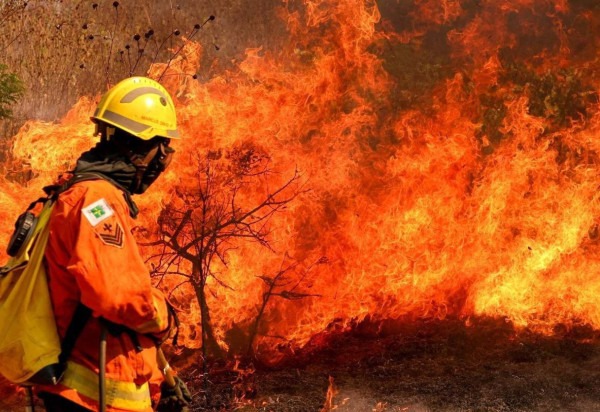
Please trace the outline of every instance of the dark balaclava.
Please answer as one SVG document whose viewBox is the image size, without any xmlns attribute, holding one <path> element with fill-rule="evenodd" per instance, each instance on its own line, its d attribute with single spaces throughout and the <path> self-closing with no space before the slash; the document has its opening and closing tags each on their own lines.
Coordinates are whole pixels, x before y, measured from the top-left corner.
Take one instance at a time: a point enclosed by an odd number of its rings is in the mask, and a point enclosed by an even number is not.
<svg viewBox="0 0 600 412">
<path fill-rule="evenodd" d="M 169 139 L 161 137 L 155 137 L 149 140 L 142 140 L 122 130 L 109 127 L 99 127 L 101 140 L 95 147 L 81 155 L 77 162 L 75 173 L 91 172 L 96 173 L 102 173 L 116 182 L 132 194 L 143 194 L 166 168 L 171 161 L 174 150 L 169 147 Z"/>
</svg>

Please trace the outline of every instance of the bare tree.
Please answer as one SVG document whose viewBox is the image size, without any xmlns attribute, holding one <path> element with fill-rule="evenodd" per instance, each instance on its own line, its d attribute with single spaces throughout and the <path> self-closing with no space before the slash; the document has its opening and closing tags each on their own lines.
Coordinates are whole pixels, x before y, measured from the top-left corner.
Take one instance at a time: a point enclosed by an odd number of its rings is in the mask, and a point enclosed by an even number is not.
<svg viewBox="0 0 600 412">
<path fill-rule="evenodd" d="M 274 214 L 284 210 L 289 203 L 305 190 L 300 182 L 301 177 L 296 169 L 291 177 L 274 188 L 268 183 L 274 173 L 270 168 L 270 157 L 254 145 L 246 143 L 225 152 L 220 150 L 204 154 L 194 153 L 193 163 L 198 165 L 193 179 L 176 188 L 176 195 L 171 203 L 164 207 L 159 217 L 159 240 L 145 245 L 157 248 L 151 259 L 153 263 L 153 276 L 163 277 L 169 275 L 178 276 L 182 280 L 173 288 L 172 293 L 182 286 L 188 284 L 192 286 L 201 312 L 202 352 L 205 359 L 208 354 L 219 356 L 223 355 L 214 333 L 207 298 L 207 280 L 212 277 L 221 287 L 230 288 L 214 267 L 226 267 L 228 253 L 241 241 L 256 242 L 269 249 L 269 223 Z M 256 193 L 258 187 L 264 190 L 262 196 L 249 196 L 254 200 L 242 202 L 238 199 L 249 192 Z"/>
</svg>

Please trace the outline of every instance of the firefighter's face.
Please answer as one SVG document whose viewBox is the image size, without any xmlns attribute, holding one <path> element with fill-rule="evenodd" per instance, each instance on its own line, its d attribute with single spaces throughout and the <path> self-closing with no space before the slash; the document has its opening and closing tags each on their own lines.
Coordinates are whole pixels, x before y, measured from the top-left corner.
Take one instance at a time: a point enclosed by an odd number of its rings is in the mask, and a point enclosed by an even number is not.
<svg viewBox="0 0 600 412">
<path fill-rule="evenodd" d="M 175 152 L 173 148 L 169 147 L 170 139 L 162 138 L 154 138 L 159 139 L 154 146 L 148 153 L 147 156 L 150 160 L 146 170 L 138 186 L 134 191 L 134 193 L 139 194 L 144 193 L 164 171 L 170 165 L 174 152 Z"/>
</svg>

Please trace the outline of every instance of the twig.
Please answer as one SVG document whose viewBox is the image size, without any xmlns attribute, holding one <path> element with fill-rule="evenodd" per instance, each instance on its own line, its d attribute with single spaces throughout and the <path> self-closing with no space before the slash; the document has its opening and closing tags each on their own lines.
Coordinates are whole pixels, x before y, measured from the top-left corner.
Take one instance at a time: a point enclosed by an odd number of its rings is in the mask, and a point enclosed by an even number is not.
<svg viewBox="0 0 600 412">
<path fill-rule="evenodd" d="M 195 34 L 197 34 L 200 29 L 210 21 L 214 20 L 216 16 L 212 15 L 209 18 L 200 25 L 201 24 L 195 24 L 194 27 L 190 33 L 187 38 L 188 40 L 192 38 Z M 161 82 L 160 81 L 170 66 L 171 63 L 174 59 L 181 51 L 185 46 L 184 42 L 179 48 L 171 57 L 168 61 L 164 70 L 160 76 L 157 81 Z"/>
</svg>

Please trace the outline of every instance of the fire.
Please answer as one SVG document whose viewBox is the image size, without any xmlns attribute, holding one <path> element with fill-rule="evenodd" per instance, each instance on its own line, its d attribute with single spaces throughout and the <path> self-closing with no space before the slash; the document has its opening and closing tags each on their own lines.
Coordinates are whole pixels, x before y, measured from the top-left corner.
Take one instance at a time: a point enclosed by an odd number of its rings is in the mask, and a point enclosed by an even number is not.
<svg viewBox="0 0 600 412">
<path fill-rule="evenodd" d="M 266 154 L 274 171 L 266 182 L 239 195 L 249 205 L 300 170 L 306 190 L 270 220 L 269 250 L 255 242 L 239 242 L 227 253 L 225 264 L 213 263 L 220 280 L 208 277 L 206 297 L 214 332 L 221 348 L 242 351 L 255 324 L 254 354 L 277 360 L 276 352 L 291 353 L 323 330 L 344 329 L 364 320 L 489 316 L 503 316 L 518 326 L 549 333 L 556 324 L 587 324 L 600 328 L 600 311 L 595 301 L 600 291 L 598 249 L 600 116 L 597 105 L 598 77 L 590 67 L 596 63 L 597 48 L 581 39 L 600 24 L 596 12 L 561 1 L 505 0 L 501 2 L 415 1 L 402 6 L 405 13 L 382 21 L 382 13 L 373 1 L 304 0 L 301 6 L 286 0 L 280 14 L 288 24 L 289 40 L 282 50 L 249 49 L 239 67 L 203 83 L 190 78 L 202 56 L 202 46 L 189 41 L 173 63 L 154 66 L 149 75 L 156 77 L 166 70 L 163 83 L 176 96 L 183 140 L 174 143 L 178 155 L 168 173 L 139 202 L 143 219 L 139 224 L 155 235 L 161 205 L 172 204 L 182 190 L 192 190 L 199 154 L 249 145 Z M 34 196 L 35 190 L 73 163 L 76 155 L 94 142 L 88 119 L 95 104 L 84 97 L 59 125 L 28 122 L 14 139 L 13 155 L 36 176 L 25 189 L 3 181 L 0 202 L 19 206 L 1 209 L 7 223 Z M 177 287 L 174 296 L 183 312 L 183 342 L 190 347 L 200 347 L 200 310 L 190 287 Z M 287 282 L 265 303 L 266 280 L 284 267 L 288 268 L 281 278 Z M 179 281 L 165 278 L 161 286 L 174 289 Z"/>
<path fill-rule="evenodd" d="M 329 377 L 329 385 L 326 393 L 326 397 L 325 404 L 321 410 L 321 412 L 329 412 L 338 408 L 334 405 L 334 398 L 338 392 L 338 391 L 335 385 L 334 378 L 330 376 Z"/>
</svg>

